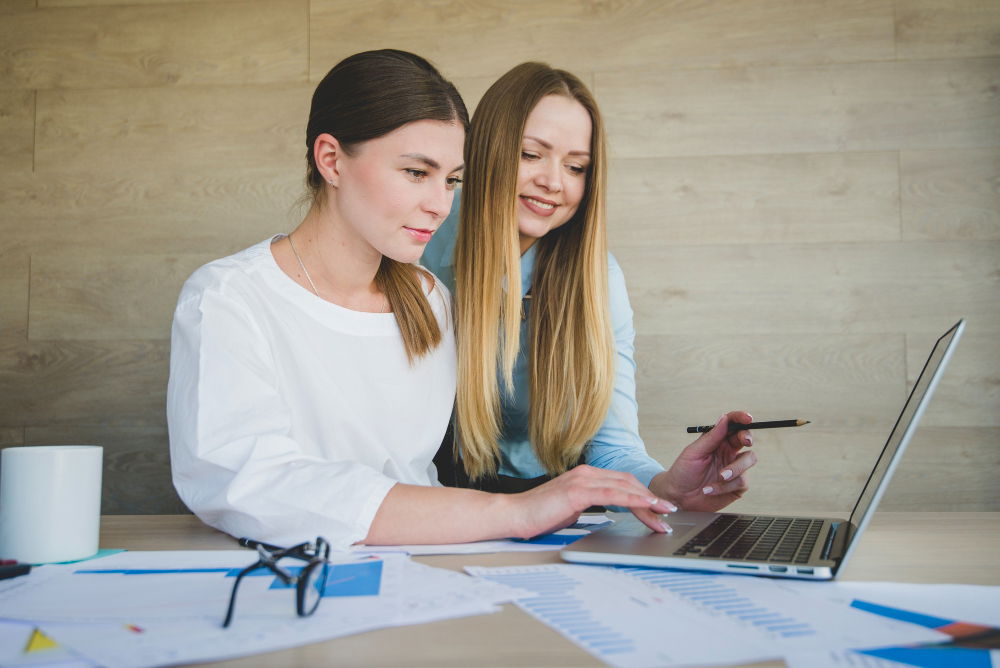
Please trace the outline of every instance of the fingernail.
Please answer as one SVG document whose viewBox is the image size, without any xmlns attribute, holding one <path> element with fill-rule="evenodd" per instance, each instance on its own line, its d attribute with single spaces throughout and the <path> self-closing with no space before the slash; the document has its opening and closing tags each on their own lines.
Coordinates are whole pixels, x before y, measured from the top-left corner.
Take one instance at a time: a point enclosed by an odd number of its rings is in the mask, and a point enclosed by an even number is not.
<svg viewBox="0 0 1000 668">
<path fill-rule="evenodd" d="M 670 534 L 674 533 L 672 527 L 668 524 L 664 522 L 660 522 L 661 527 L 663 528 L 666 533 Z"/>
<path fill-rule="evenodd" d="M 704 494 L 711 494 L 714 490 L 714 488 L 710 486 L 706 486 L 702 490 Z"/>
<path fill-rule="evenodd" d="M 654 497 L 651 501 L 650 505 L 658 505 L 667 508 L 669 512 L 677 512 L 677 507 L 673 504 L 665 500 L 660 499 Z"/>
<path fill-rule="evenodd" d="M 750 446 L 751 446 L 753 442 L 752 437 L 748 436 L 747 434 L 745 441 L 745 446 L 749 447 Z"/>
<path fill-rule="evenodd" d="M 733 477 L 733 473 L 732 471 L 727 469 L 727 470 L 722 471 L 721 476 L 724 480 L 728 480 L 727 481 Z"/>
</svg>

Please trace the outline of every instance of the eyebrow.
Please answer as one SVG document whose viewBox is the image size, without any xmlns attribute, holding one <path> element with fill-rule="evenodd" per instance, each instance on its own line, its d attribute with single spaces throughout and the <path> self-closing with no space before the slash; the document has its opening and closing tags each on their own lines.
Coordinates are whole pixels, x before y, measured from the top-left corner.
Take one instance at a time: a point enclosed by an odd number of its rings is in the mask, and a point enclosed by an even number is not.
<svg viewBox="0 0 1000 668">
<path fill-rule="evenodd" d="M 532 140 L 540 144 L 545 148 L 550 150 L 553 148 L 550 143 L 540 138 L 528 135 L 524 135 L 524 138 Z M 577 150 L 575 151 L 569 151 L 568 155 L 577 155 L 590 157 L 590 151 L 583 151 Z"/>
<path fill-rule="evenodd" d="M 436 170 L 441 169 L 441 165 L 435 160 L 423 154 L 417 153 L 411 153 L 402 155 L 401 157 L 417 160 Z M 464 170 L 465 165 L 463 164 L 451 169 L 449 173 Z"/>
</svg>

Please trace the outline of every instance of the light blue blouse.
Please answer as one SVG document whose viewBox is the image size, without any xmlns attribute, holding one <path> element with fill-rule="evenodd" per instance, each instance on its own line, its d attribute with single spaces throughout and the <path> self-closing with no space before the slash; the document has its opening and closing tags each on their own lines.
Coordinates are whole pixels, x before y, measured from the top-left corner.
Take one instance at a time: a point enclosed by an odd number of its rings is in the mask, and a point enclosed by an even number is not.
<svg viewBox="0 0 1000 668">
<path fill-rule="evenodd" d="M 586 463 L 595 467 L 630 472 L 645 485 L 664 468 L 648 455 L 638 431 L 638 421 L 635 378 L 633 313 L 629 301 L 623 272 L 614 257 L 609 253 L 608 270 L 610 311 L 616 350 L 615 380 L 611 406 L 604 422 L 585 451 Z M 507 395 L 501 383 L 502 433 L 500 442 L 501 456 L 499 474 L 528 479 L 544 475 L 546 471 L 539 461 L 530 442 L 528 430 L 529 398 L 529 376 L 527 357 L 529 343 L 526 319 L 521 325 L 521 347 L 513 369 L 514 395 Z M 420 263 L 432 271 L 454 292 L 455 285 L 453 259 L 458 223 L 459 198 L 456 194 L 451 213 L 426 246 Z M 537 247 L 533 246 L 521 256 L 521 295 L 526 294 L 531 284 Z"/>
</svg>

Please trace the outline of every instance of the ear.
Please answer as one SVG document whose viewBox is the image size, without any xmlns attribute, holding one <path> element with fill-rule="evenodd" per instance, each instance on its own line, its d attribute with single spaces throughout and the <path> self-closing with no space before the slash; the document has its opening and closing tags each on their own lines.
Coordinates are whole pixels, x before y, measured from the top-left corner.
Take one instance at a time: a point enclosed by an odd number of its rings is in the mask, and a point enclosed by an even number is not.
<svg viewBox="0 0 1000 668">
<path fill-rule="evenodd" d="M 314 161 L 321 176 L 328 184 L 334 187 L 338 186 L 340 176 L 339 171 L 339 160 L 345 155 L 338 140 L 327 132 L 317 136 L 314 142 L 313 149 Z"/>
</svg>

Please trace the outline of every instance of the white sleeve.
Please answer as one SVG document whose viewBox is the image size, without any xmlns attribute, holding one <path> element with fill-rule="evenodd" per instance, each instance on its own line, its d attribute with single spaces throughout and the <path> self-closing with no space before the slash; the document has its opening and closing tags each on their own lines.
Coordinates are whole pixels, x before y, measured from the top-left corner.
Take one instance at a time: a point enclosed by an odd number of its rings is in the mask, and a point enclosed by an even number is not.
<svg viewBox="0 0 1000 668">
<path fill-rule="evenodd" d="M 204 522 L 232 535 L 287 546 L 323 535 L 334 549 L 343 549 L 364 538 L 383 499 L 396 481 L 371 468 L 353 460 L 332 461 L 306 453 L 292 437 L 291 412 L 277 385 L 273 358 L 267 338 L 246 306 L 215 291 L 184 288 L 173 320 L 167 406 L 173 481 L 180 498 Z"/>
</svg>

